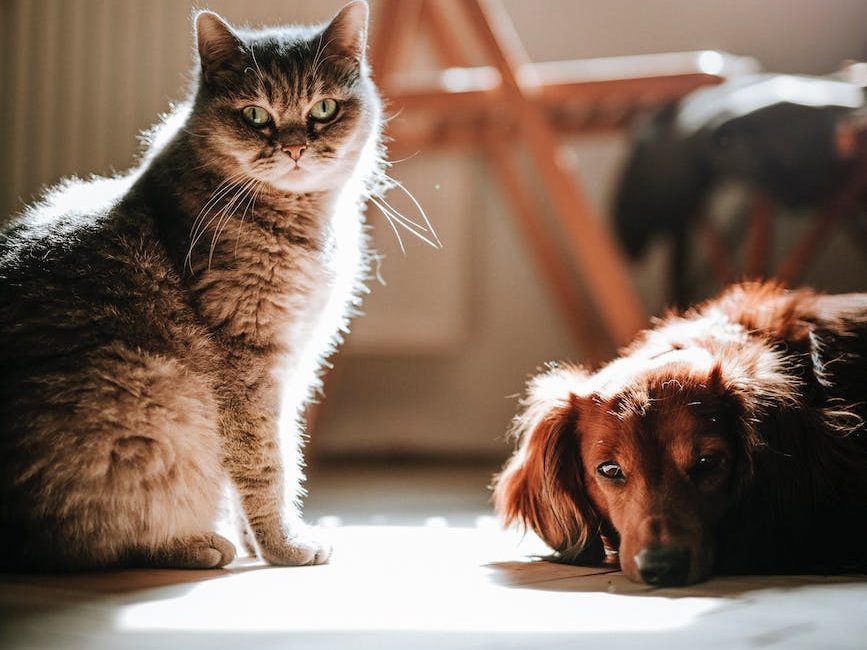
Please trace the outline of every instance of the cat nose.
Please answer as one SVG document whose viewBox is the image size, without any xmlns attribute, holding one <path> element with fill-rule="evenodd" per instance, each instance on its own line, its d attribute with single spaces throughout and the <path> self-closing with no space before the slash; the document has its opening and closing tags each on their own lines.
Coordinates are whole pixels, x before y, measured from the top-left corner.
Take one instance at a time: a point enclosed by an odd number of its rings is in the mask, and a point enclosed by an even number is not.
<svg viewBox="0 0 867 650">
<path fill-rule="evenodd" d="M 306 144 L 285 144 L 281 147 L 284 152 L 288 153 L 293 160 L 298 161 L 306 148 Z"/>
</svg>

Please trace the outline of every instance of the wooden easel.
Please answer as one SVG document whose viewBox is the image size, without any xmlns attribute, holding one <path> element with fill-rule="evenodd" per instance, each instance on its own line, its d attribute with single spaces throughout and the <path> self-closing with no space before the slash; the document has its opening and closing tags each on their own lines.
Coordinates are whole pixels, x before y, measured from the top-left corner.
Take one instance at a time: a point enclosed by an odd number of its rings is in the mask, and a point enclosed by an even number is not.
<svg viewBox="0 0 867 650">
<path fill-rule="evenodd" d="M 619 249 L 575 182 L 575 173 L 564 164 L 560 151 L 561 135 L 621 128 L 636 111 L 669 102 L 704 84 L 720 82 L 723 70 L 735 59 L 714 53 L 722 63 L 713 73 L 702 69 L 695 52 L 615 59 L 531 64 L 508 14 L 496 0 L 379 0 L 375 5 L 379 29 L 372 40 L 371 63 L 379 85 L 393 112 L 401 116 L 390 124 L 391 150 L 410 153 L 427 148 L 464 145 L 481 151 L 500 180 L 553 297 L 587 363 L 600 362 L 647 324 L 647 314 L 632 284 Z M 420 26 L 427 29 L 439 62 L 462 81 L 459 89 L 443 75 L 431 85 L 420 89 L 410 75 L 400 75 L 399 64 L 404 61 Z M 540 204 L 515 158 L 524 150 L 549 200 Z M 492 65 L 470 68 L 463 45 L 469 34 Z M 553 217 L 553 229 L 542 214 L 546 203 Z M 459 26 L 462 38 L 454 37 Z"/>
</svg>

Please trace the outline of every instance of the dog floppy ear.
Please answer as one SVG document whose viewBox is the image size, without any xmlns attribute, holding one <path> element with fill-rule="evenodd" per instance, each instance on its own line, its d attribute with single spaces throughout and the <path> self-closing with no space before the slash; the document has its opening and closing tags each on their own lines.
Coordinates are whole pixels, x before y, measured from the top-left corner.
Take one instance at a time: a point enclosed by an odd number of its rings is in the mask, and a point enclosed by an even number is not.
<svg viewBox="0 0 867 650">
<path fill-rule="evenodd" d="M 494 495 L 495 506 L 506 525 L 516 521 L 533 530 L 565 559 L 574 560 L 592 549 L 602 552 L 597 535 L 599 521 L 586 495 L 581 477 L 579 434 L 582 404 L 587 399 L 574 396 L 586 374 L 578 368 L 558 368 L 534 378 L 529 384 L 523 412 L 516 417 L 513 431 L 517 439 L 517 449 L 496 480 Z"/>
<path fill-rule="evenodd" d="M 765 422 L 763 434 L 773 433 L 774 427 L 767 426 L 767 421 L 780 418 L 782 414 L 798 407 L 798 396 L 801 391 L 801 381 L 787 371 L 787 366 L 776 350 L 758 344 L 746 344 L 736 356 L 723 358 L 713 365 L 707 377 L 706 384 L 711 393 L 716 395 L 723 407 L 723 414 L 727 419 L 736 440 L 737 458 L 735 463 L 734 480 L 735 495 L 741 496 L 746 492 L 754 477 L 756 453 L 774 441 L 765 439 L 758 429 L 759 423 Z"/>
</svg>

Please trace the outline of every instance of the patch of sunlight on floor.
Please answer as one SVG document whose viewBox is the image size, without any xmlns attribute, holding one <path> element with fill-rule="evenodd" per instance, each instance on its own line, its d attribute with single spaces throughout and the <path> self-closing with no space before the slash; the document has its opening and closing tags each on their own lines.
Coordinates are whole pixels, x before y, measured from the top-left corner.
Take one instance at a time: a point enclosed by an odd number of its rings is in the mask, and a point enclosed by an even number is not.
<svg viewBox="0 0 867 650">
<path fill-rule="evenodd" d="M 328 531 L 337 549 L 331 563 L 320 567 L 278 568 L 256 564 L 239 566 L 225 577 L 198 584 L 177 597 L 123 606 L 115 622 L 124 631 L 358 631 L 529 632 L 533 633 L 659 631 L 680 628 L 721 605 L 720 599 L 699 597 L 670 598 L 659 596 L 634 597 L 605 592 L 605 573 L 591 574 L 588 579 L 597 581 L 599 590 L 579 592 L 548 590 L 498 578 L 497 561 L 507 561 L 519 574 L 523 566 L 536 565 L 527 556 L 546 551 L 539 541 L 504 532 L 483 518 L 475 528 L 450 527 L 445 520 L 433 519 L 424 526 L 339 526 Z"/>
</svg>

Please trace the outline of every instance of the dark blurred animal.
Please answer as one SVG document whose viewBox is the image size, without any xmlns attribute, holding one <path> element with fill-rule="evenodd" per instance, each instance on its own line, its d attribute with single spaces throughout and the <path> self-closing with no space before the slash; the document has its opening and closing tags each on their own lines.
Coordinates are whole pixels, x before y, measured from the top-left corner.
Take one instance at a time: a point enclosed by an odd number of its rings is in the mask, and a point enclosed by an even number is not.
<svg viewBox="0 0 867 650">
<path fill-rule="evenodd" d="M 776 202 L 791 208 L 814 206 L 821 202 L 844 174 L 848 161 L 836 146 L 837 127 L 844 118 L 865 107 L 864 90 L 857 84 L 828 78 L 772 74 L 743 75 L 718 86 L 700 89 L 673 105 L 639 123 L 633 135 L 631 149 L 619 181 L 614 200 L 614 223 L 619 239 L 629 254 L 637 258 L 655 236 L 681 233 L 698 214 L 710 191 L 722 180 L 739 180 L 763 191 Z"/>
<path fill-rule="evenodd" d="M 573 366 L 555 366 L 531 380 L 523 413 L 515 420 L 518 448 L 495 483 L 496 508 L 507 523 L 518 520 L 539 534 L 563 561 L 583 564 L 618 563 L 631 579 L 654 585 L 681 585 L 705 579 L 711 573 L 840 571 L 867 567 L 867 294 L 823 295 L 804 290 L 790 292 L 772 284 L 742 284 L 680 316 L 669 315 L 643 334 L 617 359 L 593 374 Z"/>
</svg>

